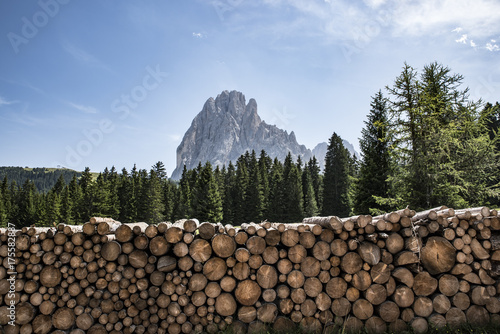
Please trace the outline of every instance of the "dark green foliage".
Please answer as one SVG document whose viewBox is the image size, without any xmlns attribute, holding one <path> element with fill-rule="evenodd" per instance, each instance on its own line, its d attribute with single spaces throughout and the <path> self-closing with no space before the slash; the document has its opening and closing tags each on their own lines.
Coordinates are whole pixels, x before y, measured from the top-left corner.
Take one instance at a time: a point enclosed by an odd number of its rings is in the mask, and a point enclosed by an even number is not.
<svg viewBox="0 0 500 334">
<path fill-rule="evenodd" d="M 350 174 L 352 170 L 350 168 L 351 159 L 348 151 L 344 146 L 340 137 L 335 132 L 330 139 L 325 161 L 325 166 L 321 214 L 326 216 L 333 215 L 344 217 L 348 216 L 351 211 L 349 194 L 350 184 Z"/>
<path fill-rule="evenodd" d="M 357 181 L 354 202 L 354 209 L 355 213 L 360 214 L 373 213 L 377 214 L 390 209 L 376 202 L 376 197 L 381 197 L 385 198 L 389 196 L 389 177 L 391 169 L 390 150 L 390 144 L 388 134 L 388 122 L 386 101 L 383 96 L 380 90 L 372 99 L 370 112 L 365 122 L 365 127 L 361 133 L 360 146 L 362 158 Z"/>
<path fill-rule="evenodd" d="M 194 216 L 202 221 L 219 222 L 222 220 L 223 208 L 222 201 L 216 179 L 215 179 L 212 166 L 208 161 L 200 172 L 198 177 L 193 195 L 193 204 Z"/>
<path fill-rule="evenodd" d="M 0 167 L 0 179 L 7 177 L 10 182 L 14 181 L 18 184 L 23 184 L 28 179 L 33 182 L 37 191 L 47 193 L 56 183 L 61 176 L 63 177 L 65 183 L 67 183 L 71 180 L 73 176 L 80 177 L 82 173 L 73 170 L 61 168 L 33 168 L 11 167 Z"/>
<path fill-rule="evenodd" d="M 391 174 L 391 202 L 397 207 L 408 205 L 416 210 L 441 205 L 460 207 L 484 204 L 488 196 L 495 196 L 497 191 L 486 184 L 496 172 L 494 167 L 498 165 L 498 155 L 494 148 L 494 142 L 488 133 L 485 117 L 481 117 L 479 110 L 480 103 L 469 101 L 468 89 L 460 90 L 463 79 L 461 75 L 451 73 L 450 69 L 440 64 L 433 63 L 426 65 L 419 77 L 416 70 L 406 64 L 393 86 L 387 88 L 392 98 L 390 103 L 392 155 L 397 166 Z"/>
<path fill-rule="evenodd" d="M 297 165 L 292 160 L 291 154 L 289 152 L 285 159 L 283 171 L 283 200 L 284 212 L 282 221 L 285 223 L 293 223 L 302 221 L 303 217 L 303 203 L 302 180 L 301 173 Z"/>
</svg>

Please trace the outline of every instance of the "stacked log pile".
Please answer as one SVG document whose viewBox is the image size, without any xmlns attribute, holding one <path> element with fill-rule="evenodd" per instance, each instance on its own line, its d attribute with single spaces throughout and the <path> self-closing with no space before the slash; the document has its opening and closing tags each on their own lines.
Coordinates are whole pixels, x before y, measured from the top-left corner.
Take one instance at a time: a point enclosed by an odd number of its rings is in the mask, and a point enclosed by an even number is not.
<svg viewBox="0 0 500 334">
<path fill-rule="evenodd" d="M 194 219 L 155 225 L 142 223 L 122 224 L 111 219 L 97 218 L 78 226 L 60 225 L 56 228 L 24 228 L 15 232 L 6 230 L 0 231 L 0 323 L 5 333 L 139 333 L 182 333 L 203 332 L 214 333 L 232 326 L 235 333 L 257 332 L 270 327 L 285 333 L 299 324 L 310 331 L 327 332 L 342 328 L 357 330 L 365 327 L 369 332 L 402 331 L 410 326 L 417 332 L 424 332 L 430 326 L 456 326 L 465 322 L 480 324 L 499 321 L 500 303 L 500 220 L 496 211 L 485 207 L 461 210 L 442 207 L 419 213 L 406 209 L 375 217 L 359 216 L 342 219 L 334 216 L 305 218 L 301 224 L 247 223 L 238 228 L 228 225 L 201 223 Z M 9 235 L 15 237 L 15 265 L 10 265 Z"/>
</svg>

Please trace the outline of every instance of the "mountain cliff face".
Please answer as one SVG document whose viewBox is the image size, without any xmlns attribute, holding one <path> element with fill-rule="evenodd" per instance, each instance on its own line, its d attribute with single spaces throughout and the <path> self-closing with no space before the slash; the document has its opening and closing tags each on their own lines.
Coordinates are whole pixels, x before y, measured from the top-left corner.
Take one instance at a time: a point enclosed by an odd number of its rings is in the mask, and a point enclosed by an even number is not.
<svg viewBox="0 0 500 334">
<path fill-rule="evenodd" d="M 190 127 L 185 134 L 181 143 L 177 149 L 177 161 L 176 168 L 172 175 L 172 179 L 176 180 L 180 179 L 184 165 L 189 169 L 196 168 L 200 161 L 203 165 L 208 160 L 214 167 L 226 165 L 231 161 L 235 162 L 244 152 L 254 150 L 258 155 L 262 149 L 272 158 L 276 157 L 283 162 L 289 151 L 295 160 L 300 156 L 306 163 L 314 154 L 322 167 L 326 151 L 326 143 L 321 143 L 312 151 L 304 146 L 298 144 L 293 131 L 289 134 L 284 130 L 268 124 L 261 120 L 257 112 L 257 102 L 251 98 L 246 105 L 245 97 L 241 92 L 233 91 L 224 91 L 214 99 L 209 97 L 200 113 L 194 118 Z"/>
</svg>

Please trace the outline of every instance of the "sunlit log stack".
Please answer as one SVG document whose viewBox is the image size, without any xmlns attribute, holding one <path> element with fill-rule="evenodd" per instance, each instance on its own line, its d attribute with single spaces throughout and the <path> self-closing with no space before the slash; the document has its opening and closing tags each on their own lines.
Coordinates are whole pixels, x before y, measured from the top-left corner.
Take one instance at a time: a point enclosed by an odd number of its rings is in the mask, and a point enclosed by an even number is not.
<svg viewBox="0 0 500 334">
<path fill-rule="evenodd" d="M 364 215 L 349 218 L 327 217 L 311 217 L 298 224 L 262 223 L 246 223 L 237 228 L 229 225 L 200 223 L 195 219 L 149 225 L 144 223 L 122 224 L 108 218 L 93 218 L 82 226 L 60 225 L 56 228 L 24 228 L 16 232 L 15 279 L 11 291 L 9 264 L 8 230 L 0 231 L 0 324 L 6 333 L 159 333 L 217 332 L 232 326 L 235 333 L 256 332 L 270 328 L 287 333 L 298 324 L 310 331 L 327 332 L 342 328 L 356 330 L 366 327 L 369 332 L 401 331 L 411 326 L 415 332 L 423 332 L 430 326 L 456 326 L 465 322 L 476 323 L 499 322 L 500 296 L 500 222 L 497 211 L 484 207 L 461 210 L 442 207 L 417 213 L 407 209 L 375 217 Z M 15 326 L 9 325 L 9 305 L 15 303 Z"/>
</svg>

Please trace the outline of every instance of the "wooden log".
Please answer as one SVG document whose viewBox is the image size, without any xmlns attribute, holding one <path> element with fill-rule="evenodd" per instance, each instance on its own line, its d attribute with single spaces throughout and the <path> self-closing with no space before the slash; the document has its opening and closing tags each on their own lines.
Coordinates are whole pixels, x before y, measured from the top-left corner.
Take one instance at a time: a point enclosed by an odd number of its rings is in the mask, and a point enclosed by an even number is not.
<svg viewBox="0 0 500 334">
<path fill-rule="evenodd" d="M 414 279 L 413 275 L 407 268 L 403 267 L 397 267 L 392 273 L 392 277 L 398 282 L 400 282 L 404 284 L 410 288 L 412 288 L 414 284 Z"/>
<path fill-rule="evenodd" d="M 490 316 L 488 312 L 484 307 L 477 305 L 472 305 L 466 312 L 466 318 L 469 323 L 476 326 L 482 326 L 487 325 L 490 321 Z"/>
<path fill-rule="evenodd" d="M 374 283 L 382 284 L 386 283 L 389 279 L 391 274 L 391 271 L 390 266 L 382 262 L 379 262 L 379 263 L 373 266 L 370 271 L 370 275 Z"/>
<path fill-rule="evenodd" d="M 276 270 L 273 266 L 267 265 L 263 265 L 258 269 L 256 279 L 257 283 L 264 289 L 269 289 L 273 288 L 277 285 L 278 281 L 278 274 Z"/>
<path fill-rule="evenodd" d="M 205 262 L 211 257 L 212 253 L 212 247 L 211 247 L 209 242 L 203 239 L 196 239 L 190 244 L 189 249 L 189 254 L 193 259 L 194 261 L 201 262 Z"/>
<path fill-rule="evenodd" d="M 397 304 L 391 301 L 385 301 L 377 308 L 380 318 L 389 323 L 393 323 L 394 322 L 398 319 L 400 314 L 400 310 Z"/>
<path fill-rule="evenodd" d="M 363 265 L 363 261 L 359 254 L 353 252 L 349 252 L 344 255 L 341 260 L 340 266 L 343 271 L 351 275 L 357 272 L 362 269 Z"/>
<path fill-rule="evenodd" d="M 246 243 L 246 247 L 251 254 L 262 254 L 266 248 L 266 243 L 264 238 L 257 236 L 253 236 L 248 239 Z"/>
<path fill-rule="evenodd" d="M 215 225 L 210 223 L 205 222 L 200 225 L 199 225 L 198 229 L 199 235 L 202 239 L 209 240 L 213 239 L 212 238 L 215 234 Z"/>
<path fill-rule="evenodd" d="M 274 264 L 278 262 L 279 260 L 279 252 L 277 248 L 273 246 L 267 246 L 262 254 L 262 258 L 265 263 L 270 264 Z"/>
<path fill-rule="evenodd" d="M 336 239 L 331 242 L 331 253 L 335 256 L 340 257 L 344 256 L 347 253 L 348 247 L 346 242 L 340 239 Z"/>
<path fill-rule="evenodd" d="M 412 307 L 416 316 L 423 317 L 425 318 L 430 316 L 432 314 L 433 310 L 433 303 L 431 299 L 427 297 L 423 297 L 421 296 L 416 298 L 414 302 Z"/>
<path fill-rule="evenodd" d="M 423 271 L 415 275 L 414 279 L 413 290 L 416 296 L 429 296 L 435 292 L 438 287 L 438 280 L 433 277 L 427 272 Z"/>
<path fill-rule="evenodd" d="M 57 329 L 63 330 L 67 330 L 71 328 L 75 323 L 76 319 L 75 315 L 72 309 L 65 307 L 63 307 L 56 310 L 52 318 L 52 322 L 53 326 Z"/>
<path fill-rule="evenodd" d="M 217 281 L 224 277 L 227 271 L 227 267 L 226 262 L 221 258 L 217 257 L 213 257 L 208 260 L 203 266 L 203 273 L 207 278 L 209 280 L 213 281 Z"/>
<path fill-rule="evenodd" d="M 261 289 L 259 285 L 255 281 L 249 280 L 245 280 L 237 284 L 236 288 L 235 293 L 236 300 L 240 303 L 245 306 L 249 306 L 254 305 L 256 301 L 260 298 L 261 293 Z"/>
<path fill-rule="evenodd" d="M 216 299 L 215 305 L 215 309 L 218 314 L 222 316 L 230 316 L 236 313 L 237 309 L 237 305 L 235 300 L 232 294 L 226 293 L 221 293 Z"/>
<path fill-rule="evenodd" d="M 367 271 L 361 270 L 352 275 L 352 279 L 351 283 L 354 287 L 360 291 L 364 291 L 368 289 L 372 283 L 372 281 L 370 275 Z"/>
<path fill-rule="evenodd" d="M 403 308 L 408 307 L 409 307 L 413 304 L 414 300 L 414 294 L 412 290 L 409 287 L 405 286 L 398 286 L 395 291 L 392 297 L 394 301 L 398 306 Z"/>
<path fill-rule="evenodd" d="M 273 303 L 264 303 L 264 304 L 260 306 L 257 310 L 257 318 L 258 320 L 263 322 L 264 323 L 271 323 L 275 321 L 277 317 L 278 313 L 278 307 Z"/>
<path fill-rule="evenodd" d="M 376 245 L 370 242 L 364 242 L 362 243 L 361 243 L 357 250 L 362 260 L 372 266 L 378 264 L 381 259 L 381 255 L 380 248 Z"/>
<path fill-rule="evenodd" d="M 285 230 L 281 235 L 281 242 L 284 246 L 288 247 L 292 247 L 296 245 L 299 241 L 299 233 L 295 230 L 291 229 L 289 230 Z"/>
<path fill-rule="evenodd" d="M 445 318 L 448 325 L 452 328 L 457 328 L 464 324 L 467 320 L 465 313 L 461 310 L 457 308 L 453 307 L 446 313 L 446 314 Z"/>
<path fill-rule="evenodd" d="M 378 284 L 371 284 L 365 292 L 364 295 L 366 299 L 367 300 L 373 305 L 379 305 L 386 301 L 387 297 L 387 292 L 386 288 L 382 285 Z"/>
<path fill-rule="evenodd" d="M 404 240 L 399 233 L 391 233 L 387 239 L 386 240 L 386 249 L 392 254 L 396 254 L 402 250 L 404 250 L 403 249 L 405 245 Z"/>
<path fill-rule="evenodd" d="M 214 253 L 218 256 L 222 258 L 227 258 L 233 255 L 235 251 L 237 246 L 234 238 L 226 234 L 217 234 L 212 240 L 212 249 Z"/>
<path fill-rule="evenodd" d="M 411 321 L 410 325 L 413 331 L 414 332 L 418 334 L 422 334 L 427 332 L 428 330 L 428 323 L 426 319 L 421 317 L 416 317 Z"/>
<path fill-rule="evenodd" d="M 381 334 L 386 332 L 387 330 L 387 326 L 384 320 L 376 316 L 373 316 L 366 320 L 365 325 L 366 330 L 368 333 Z"/>
<path fill-rule="evenodd" d="M 450 299 L 446 296 L 442 294 L 438 294 L 432 299 L 432 304 L 434 312 L 436 312 L 440 314 L 446 314 L 449 310 L 451 307 L 451 303 Z"/>
<path fill-rule="evenodd" d="M 354 315 L 357 319 L 364 320 L 368 319 L 369 318 L 373 315 L 373 305 L 365 299 L 358 299 L 353 303 L 352 307 L 352 311 Z"/>
<path fill-rule="evenodd" d="M 446 274 L 442 276 L 441 276 L 439 280 L 439 291 L 444 295 L 450 297 L 455 295 L 459 290 L 459 282 L 456 276 L 450 275 L 451 274 Z"/>
<path fill-rule="evenodd" d="M 455 248 L 451 245 L 449 241 L 441 237 L 429 237 L 426 244 L 422 249 L 421 254 L 421 259 L 422 263 L 429 273 L 434 275 L 446 272 L 452 269 L 455 263 L 456 259 L 456 252 Z"/>
<path fill-rule="evenodd" d="M 336 230 L 341 229 L 343 225 L 341 219 L 336 216 L 330 216 L 326 217 L 312 217 L 304 218 L 302 222 L 304 224 L 316 224 L 321 226 L 324 228 L 332 230 Z"/>
<path fill-rule="evenodd" d="M 333 299 L 343 298 L 347 290 L 347 283 L 343 278 L 339 277 L 333 277 L 327 284 L 325 288 L 326 293 Z"/>
<path fill-rule="evenodd" d="M 114 241 L 112 241 L 104 244 L 101 248 L 101 254 L 103 258 L 107 261 L 116 261 L 121 253 L 121 246 L 118 242 Z"/>
</svg>

